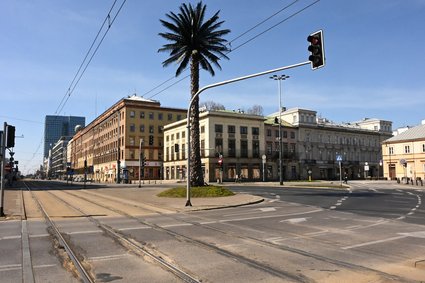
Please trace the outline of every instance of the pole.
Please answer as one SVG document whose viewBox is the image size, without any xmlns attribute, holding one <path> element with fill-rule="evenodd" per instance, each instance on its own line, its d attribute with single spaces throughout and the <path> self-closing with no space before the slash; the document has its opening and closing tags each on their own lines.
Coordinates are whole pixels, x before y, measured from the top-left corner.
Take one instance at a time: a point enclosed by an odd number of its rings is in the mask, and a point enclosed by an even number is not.
<svg viewBox="0 0 425 283">
<path fill-rule="evenodd" d="M 0 144 L 1 161 L 1 165 L 0 169 L 1 177 L 0 183 L 1 183 L 0 203 L 0 217 L 5 216 L 4 211 L 4 179 L 5 173 L 4 169 L 5 161 L 5 155 L 6 135 L 6 130 L 7 124 L 8 123 L 4 122 L 4 129 L 1 135 Z"/>
<path fill-rule="evenodd" d="M 342 170 L 341 161 L 339 161 L 339 165 L 340 179 L 340 185 L 342 188 Z"/>
<path fill-rule="evenodd" d="M 283 180 L 282 151 L 282 142 L 283 144 L 282 137 L 281 125 L 282 115 L 281 117 L 282 111 L 282 101 L 281 96 L 282 90 L 281 81 L 286 79 L 290 77 L 286 75 L 274 75 L 270 78 L 278 81 L 278 87 L 279 93 L 278 91 L 279 99 L 279 181 L 280 185 L 283 185 Z"/>
<path fill-rule="evenodd" d="M 117 132 L 117 160 L 116 177 L 116 183 L 119 184 L 120 182 L 120 112 L 121 111 L 117 110 L 117 123 L 118 127 Z"/>
<path fill-rule="evenodd" d="M 190 200 L 190 150 L 191 152 L 190 145 L 190 110 L 192 105 L 197 97 L 203 92 L 208 89 L 228 84 L 248 79 L 264 75 L 285 70 L 302 66 L 307 65 L 311 63 L 309 60 L 305 62 L 299 63 L 278 68 L 258 73 L 253 74 L 224 81 L 213 84 L 208 85 L 200 89 L 191 99 L 188 107 L 187 114 L 187 151 L 188 155 L 187 162 L 187 193 L 186 206 L 192 206 Z"/>
<path fill-rule="evenodd" d="M 142 146 L 144 142 L 144 140 L 142 139 L 140 139 L 139 144 L 139 183 L 138 187 L 141 188 L 141 169 L 142 165 L 141 167 L 142 157 Z"/>
</svg>

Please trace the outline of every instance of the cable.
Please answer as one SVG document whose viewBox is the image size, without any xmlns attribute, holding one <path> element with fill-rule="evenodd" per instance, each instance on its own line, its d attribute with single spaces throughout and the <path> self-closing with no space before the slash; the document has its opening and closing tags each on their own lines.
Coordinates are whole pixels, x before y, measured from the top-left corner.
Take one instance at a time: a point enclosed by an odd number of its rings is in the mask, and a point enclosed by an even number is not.
<svg viewBox="0 0 425 283">
<path fill-rule="evenodd" d="M 290 19 L 307 9 L 319 2 L 321 0 L 317 0 L 312 3 L 297 11 L 281 21 L 247 40 L 236 47 L 228 51 L 226 55 L 236 50 L 252 41 L 262 35 Z M 226 44 L 231 46 L 231 43 L 235 41 L 256 28 L 269 20 L 283 11 L 295 4 L 300 0 L 296 0 L 289 4 L 267 18 L 246 31 Z M 151 96 L 147 99 L 150 99 L 160 94 L 166 90 L 179 83 L 183 80 L 189 77 L 191 75 L 187 75 L 181 79 L 162 89 Z M 143 96 L 149 93 L 177 77 L 174 76 L 142 95 Z M 187 68 L 182 72 L 185 72 L 189 69 Z"/>
<path fill-rule="evenodd" d="M 92 60 L 96 54 L 99 48 L 106 36 L 115 20 L 126 2 L 126 0 L 124 0 L 116 13 L 114 17 L 111 22 L 111 12 L 116 4 L 117 0 L 115 0 L 103 23 L 86 55 L 72 81 L 66 93 L 54 114 L 60 114 L 67 102 L 77 86 Z M 100 34 L 100 33 L 108 20 L 108 25 L 106 30 L 86 64 L 81 73 L 80 72 L 85 62 Z M 79 78 L 76 80 L 77 76 Z"/>
</svg>

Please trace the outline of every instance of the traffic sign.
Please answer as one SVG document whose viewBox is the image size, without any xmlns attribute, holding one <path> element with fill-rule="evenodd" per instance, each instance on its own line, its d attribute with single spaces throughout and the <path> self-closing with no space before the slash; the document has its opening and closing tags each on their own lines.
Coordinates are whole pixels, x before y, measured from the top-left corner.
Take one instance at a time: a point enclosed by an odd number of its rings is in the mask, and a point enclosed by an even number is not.
<svg viewBox="0 0 425 283">
<path fill-rule="evenodd" d="M 342 155 L 336 155 L 336 161 L 341 162 L 342 160 Z"/>
</svg>

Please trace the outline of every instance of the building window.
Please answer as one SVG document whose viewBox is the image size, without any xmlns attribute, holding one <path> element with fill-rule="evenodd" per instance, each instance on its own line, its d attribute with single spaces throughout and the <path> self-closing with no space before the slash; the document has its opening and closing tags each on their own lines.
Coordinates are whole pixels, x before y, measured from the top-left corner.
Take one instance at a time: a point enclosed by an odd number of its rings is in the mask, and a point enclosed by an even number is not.
<svg viewBox="0 0 425 283">
<path fill-rule="evenodd" d="M 425 144 L 423 144 L 422 147 L 422 151 L 425 152 Z"/>
<path fill-rule="evenodd" d="M 158 126 L 158 133 L 163 133 L 163 126 Z"/>
<path fill-rule="evenodd" d="M 205 126 L 201 126 L 200 129 L 200 133 L 204 133 L 205 131 Z"/>
<path fill-rule="evenodd" d="M 153 134 L 154 132 L 154 127 L 155 126 L 151 125 L 149 127 L 149 133 Z"/>
<path fill-rule="evenodd" d="M 236 141 L 233 139 L 229 139 L 228 142 L 228 156 L 231 157 L 236 157 Z"/>
<path fill-rule="evenodd" d="M 228 125 L 228 133 L 235 133 L 236 131 L 235 130 L 235 126 L 233 125 Z"/>
<path fill-rule="evenodd" d="M 248 127 L 242 126 L 240 128 L 240 134 L 246 134 L 244 135 L 248 134 Z"/>
<path fill-rule="evenodd" d="M 173 119 L 173 115 L 170 113 L 167 115 L 168 121 L 171 121 Z"/>
<path fill-rule="evenodd" d="M 295 132 L 290 132 L 290 135 L 291 139 L 295 139 Z"/>
<path fill-rule="evenodd" d="M 257 135 L 258 137 L 259 133 L 259 128 L 257 127 L 252 127 L 252 135 Z"/>
<path fill-rule="evenodd" d="M 223 133 L 223 125 L 219 124 L 215 124 L 215 132 L 218 133 Z"/>
<path fill-rule="evenodd" d="M 283 133 L 283 138 L 287 138 L 287 131 L 283 131 L 283 132 L 282 135 Z"/>
<path fill-rule="evenodd" d="M 205 140 L 201 140 L 200 143 L 200 151 L 201 157 L 205 157 Z"/>
<path fill-rule="evenodd" d="M 388 151 L 389 149 L 389 155 L 395 154 L 394 153 L 394 148 L 393 147 L 389 147 Z"/>
<path fill-rule="evenodd" d="M 150 120 L 154 120 L 154 113 L 153 112 L 149 112 L 149 118 Z"/>
<path fill-rule="evenodd" d="M 139 132 L 144 132 L 145 130 L 145 126 L 144 125 L 140 125 L 139 130 L 141 131 Z"/>
<path fill-rule="evenodd" d="M 131 123 L 133 124 L 130 124 L 130 132 L 135 132 L 135 124 Z"/>
<path fill-rule="evenodd" d="M 130 159 L 135 159 L 135 154 L 134 150 L 130 150 Z"/>
<path fill-rule="evenodd" d="M 405 154 L 410 153 L 410 146 L 405 146 L 404 149 L 404 153 L 407 153 Z"/>
<path fill-rule="evenodd" d="M 163 120 L 163 113 L 158 113 L 158 120 Z"/>
<path fill-rule="evenodd" d="M 241 140 L 241 157 L 243 158 L 247 158 L 248 156 L 248 142 L 245 140 Z"/>
<path fill-rule="evenodd" d="M 275 137 L 278 138 L 279 136 L 279 130 L 275 130 Z"/>
<path fill-rule="evenodd" d="M 130 111 L 130 118 L 134 118 L 135 116 L 135 111 Z"/>
<path fill-rule="evenodd" d="M 260 148 L 259 141 L 255 140 L 255 142 L 254 140 L 252 144 L 253 148 L 253 157 L 255 158 L 259 158 L 260 156 Z"/>
<path fill-rule="evenodd" d="M 129 138 L 129 144 L 130 146 L 134 146 L 135 144 L 135 138 L 131 136 Z"/>
<path fill-rule="evenodd" d="M 179 114 L 177 116 L 177 121 L 178 121 L 182 120 L 182 116 L 183 115 Z"/>
<path fill-rule="evenodd" d="M 184 130 L 182 133 L 182 138 L 186 138 L 185 137 L 186 132 Z"/>
<path fill-rule="evenodd" d="M 272 135 L 272 130 L 271 129 L 267 129 L 267 133 L 266 133 L 268 137 L 271 137 Z"/>
<path fill-rule="evenodd" d="M 145 118 L 145 113 L 146 112 L 142 111 L 140 113 L 140 118 L 143 119 Z"/>
<path fill-rule="evenodd" d="M 267 152 L 267 155 L 271 155 L 272 153 L 272 143 L 267 143 L 267 150 L 266 148 Z"/>
<path fill-rule="evenodd" d="M 215 147 L 216 155 L 219 156 L 217 155 L 222 154 L 223 144 L 223 139 L 215 139 Z"/>
</svg>

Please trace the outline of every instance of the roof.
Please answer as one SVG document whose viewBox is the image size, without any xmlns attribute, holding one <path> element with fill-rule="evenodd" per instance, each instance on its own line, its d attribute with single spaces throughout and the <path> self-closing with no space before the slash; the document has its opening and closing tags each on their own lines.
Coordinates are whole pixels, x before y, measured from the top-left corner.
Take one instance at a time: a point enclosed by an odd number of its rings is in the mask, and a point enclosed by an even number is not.
<svg viewBox="0 0 425 283">
<path fill-rule="evenodd" d="M 391 138 L 384 141 L 385 142 L 392 142 L 410 140 L 425 139 L 425 124 L 424 124 L 409 129 Z"/>
</svg>

